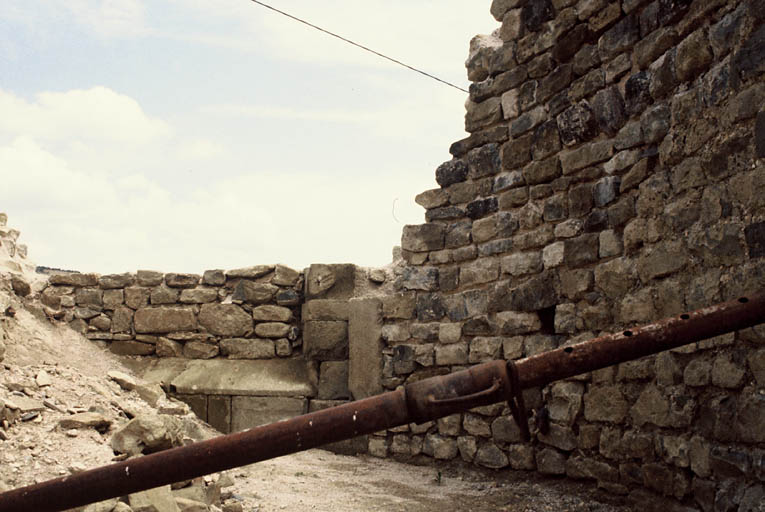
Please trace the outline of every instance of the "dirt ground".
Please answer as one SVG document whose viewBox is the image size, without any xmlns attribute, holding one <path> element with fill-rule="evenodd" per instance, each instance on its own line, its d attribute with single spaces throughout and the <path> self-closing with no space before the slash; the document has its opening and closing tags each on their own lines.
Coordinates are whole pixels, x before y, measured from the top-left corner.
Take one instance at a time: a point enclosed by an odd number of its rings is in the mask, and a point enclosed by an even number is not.
<svg viewBox="0 0 765 512">
<path fill-rule="evenodd" d="M 348 457 L 321 450 L 311 450 L 234 470 L 235 484 L 232 490 L 235 499 L 241 500 L 247 512 L 269 512 L 287 510 L 334 512 L 381 511 L 392 512 L 438 512 L 453 511 L 476 512 L 562 512 L 628 512 L 631 508 L 607 502 L 608 496 L 598 493 L 594 486 L 561 480 L 545 479 L 527 472 L 483 472 L 454 465 L 417 466 L 369 457 Z"/>
<path fill-rule="evenodd" d="M 130 416 L 152 409 L 133 392 L 126 390 L 105 375 L 112 370 L 129 372 L 119 359 L 97 344 L 83 338 L 65 326 L 53 326 L 40 315 L 27 310 L 5 290 L 0 289 L 0 306 L 14 305 L 17 312 L 14 317 L 0 317 L 0 328 L 5 334 L 6 354 L 0 369 L 0 398 L 6 400 L 35 400 L 46 404 L 37 414 L 0 429 L 0 489 L 19 487 L 110 463 L 114 456 L 109 444 L 110 434 Z M 347 457 L 320 450 L 312 450 L 229 471 L 234 484 L 222 490 L 229 503 L 239 503 L 246 512 L 299 511 L 380 511 L 403 512 L 486 511 L 628 511 L 627 507 L 601 501 L 609 498 L 590 485 L 562 480 L 545 479 L 527 472 L 483 472 L 459 465 L 417 466 L 369 457 Z M 100 433 L 92 429 L 61 429 L 58 422 L 72 412 L 97 411 L 114 420 L 111 431 Z M 211 435 L 206 425 L 189 415 L 186 420 L 198 424 L 199 435 Z"/>
</svg>

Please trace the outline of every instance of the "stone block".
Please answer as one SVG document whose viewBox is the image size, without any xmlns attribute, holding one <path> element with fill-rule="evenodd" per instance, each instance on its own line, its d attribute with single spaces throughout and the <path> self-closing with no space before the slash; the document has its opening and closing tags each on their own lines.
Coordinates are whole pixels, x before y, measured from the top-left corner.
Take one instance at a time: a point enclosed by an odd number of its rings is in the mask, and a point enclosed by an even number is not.
<svg viewBox="0 0 765 512">
<path fill-rule="evenodd" d="M 341 360 L 347 358 L 349 346 L 348 341 L 348 322 L 340 321 L 309 321 L 304 323 L 303 341 L 304 345 L 304 354 L 311 359 L 322 360 Z"/>
<path fill-rule="evenodd" d="M 213 334 L 222 336 L 233 337 L 246 336 L 252 333 L 253 325 L 252 316 L 246 312 L 240 307 L 234 304 L 205 304 L 201 306 L 199 314 L 199 324 Z M 136 318 L 139 316 L 137 311 Z"/>
<path fill-rule="evenodd" d="M 199 304 L 212 302 L 218 300 L 218 290 L 213 288 L 196 288 L 194 289 L 185 289 L 181 291 L 179 301 L 182 303 L 195 304 Z"/>
<path fill-rule="evenodd" d="M 613 137 L 624 124 L 627 120 L 628 116 L 625 108 L 624 99 L 616 86 L 611 86 L 596 93 L 591 104 L 593 113 L 600 129 L 602 131 Z"/>
<path fill-rule="evenodd" d="M 275 348 L 274 341 L 265 339 L 253 338 L 227 338 L 220 341 L 220 349 L 222 354 L 230 359 L 268 359 L 275 357 Z"/>
<path fill-rule="evenodd" d="M 303 398 L 277 397 L 233 396 L 231 400 L 231 432 L 238 432 L 251 428 L 287 419 L 307 413 L 307 400 Z"/>
<path fill-rule="evenodd" d="M 210 286 L 220 286 L 225 284 L 226 280 L 225 271 L 218 269 L 214 270 L 208 270 L 203 273 L 202 280 L 202 284 Z"/>
<path fill-rule="evenodd" d="M 469 354 L 468 363 L 478 363 L 485 362 L 497 359 L 500 357 L 500 352 L 502 349 L 502 343 L 503 339 L 499 337 L 476 336 L 469 344 Z"/>
<path fill-rule="evenodd" d="M 517 286 L 511 286 L 509 281 L 501 282 L 494 286 L 490 294 L 489 305 L 489 311 L 536 311 L 556 304 L 558 300 L 558 285 L 556 277 L 551 271 L 545 271 L 538 275 Z"/>
<path fill-rule="evenodd" d="M 318 398 L 324 400 L 331 400 L 346 399 L 350 398 L 349 383 L 349 361 L 329 361 L 321 363 L 320 367 L 318 391 Z"/>
<path fill-rule="evenodd" d="M 436 169 L 436 182 L 443 188 L 445 188 L 456 183 L 464 182 L 467 178 L 468 174 L 468 168 L 466 163 L 459 159 L 453 159 L 442 164 Z"/>
<path fill-rule="evenodd" d="M 234 301 L 250 303 L 251 304 L 261 304 L 271 302 L 279 288 L 269 283 L 264 283 L 254 282 L 249 280 L 241 279 L 234 287 L 232 297 Z"/>
<path fill-rule="evenodd" d="M 115 274 L 100 276 L 99 279 L 99 287 L 104 290 L 111 289 L 124 288 L 131 285 L 135 282 L 135 276 L 129 273 L 125 273 L 121 274 Z"/>
<path fill-rule="evenodd" d="M 136 332 L 141 333 L 167 333 L 181 331 L 188 331 L 197 329 L 197 321 L 192 310 L 187 308 L 167 307 L 159 307 L 155 308 L 142 308 L 135 312 L 134 323 Z"/>
<path fill-rule="evenodd" d="M 459 365 L 463 365 L 468 363 L 469 356 L 468 343 L 456 343 L 451 345 L 435 346 L 435 364 L 440 366 Z"/>
<path fill-rule="evenodd" d="M 442 249 L 444 247 L 445 227 L 440 224 L 427 223 L 420 225 L 410 225 L 404 226 L 402 238 L 402 249 L 415 252 L 423 252 Z"/>
<path fill-rule="evenodd" d="M 62 274 L 54 274 L 49 277 L 49 283 L 52 285 L 77 287 L 98 286 L 98 274 L 67 273 Z"/>
<path fill-rule="evenodd" d="M 330 265 L 316 264 L 312 264 L 308 270 L 305 281 L 305 297 L 306 301 L 320 298 L 323 299 L 348 299 L 353 296 L 355 288 L 355 282 L 356 266 L 352 264 L 336 264 Z"/>
<path fill-rule="evenodd" d="M 503 168 L 507 170 L 514 170 L 520 168 L 531 160 L 531 151 L 533 140 L 533 132 L 520 137 L 514 138 L 502 146 L 501 158 Z"/>
<path fill-rule="evenodd" d="M 280 322 L 264 322 L 255 324 L 255 334 L 260 337 L 265 338 L 284 338 L 288 336 L 291 330 L 291 325 Z"/>
<path fill-rule="evenodd" d="M 606 421 L 616 423 L 621 423 L 626 417 L 628 410 L 628 404 L 624 396 L 619 387 L 613 386 L 592 386 L 584 396 L 584 417 L 589 421 Z"/>
<path fill-rule="evenodd" d="M 605 140 L 584 145 L 577 149 L 561 153 L 560 158 L 562 170 L 564 175 L 571 174 L 579 170 L 610 159 L 614 155 L 613 140 Z"/>
<path fill-rule="evenodd" d="M 381 340 L 382 318 L 381 312 L 382 306 L 381 301 L 377 299 L 351 299 L 350 304 L 350 310 L 348 327 L 349 337 L 349 355 L 348 384 L 350 392 L 354 399 L 360 399 L 377 394 L 383 391 L 380 379 L 382 364 L 382 344 Z"/>
<path fill-rule="evenodd" d="M 145 372 L 144 379 L 149 380 L 156 378 L 175 388 L 181 394 L 231 395 L 250 396 L 298 396 L 313 397 L 316 393 L 316 385 L 318 380 L 314 363 L 300 359 L 241 360 L 216 359 L 204 361 L 192 360 L 159 359 Z"/>
<path fill-rule="evenodd" d="M 499 276 L 499 272 L 500 268 L 499 263 L 495 258 L 482 258 L 464 265 L 460 267 L 459 281 L 461 285 L 466 286 L 490 282 L 496 280 Z"/>
<path fill-rule="evenodd" d="M 196 274 L 180 273 L 167 273 L 164 278 L 167 286 L 173 288 L 193 288 L 197 286 L 201 278 L 202 277 Z"/>
<path fill-rule="evenodd" d="M 180 510 L 176 504 L 170 485 L 166 485 L 148 490 L 128 495 L 128 502 L 132 511 L 144 512 L 177 512 Z"/>
<path fill-rule="evenodd" d="M 675 63 L 676 67 L 676 76 L 681 82 L 690 81 L 707 68 L 712 61 L 713 56 L 706 33 L 706 29 L 699 29 L 683 40 L 678 46 L 676 59 Z"/>
<path fill-rule="evenodd" d="M 211 344 L 199 341 L 190 341 L 185 343 L 183 349 L 183 356 L 189 359 L 211 359 L 215 357 L 219 354 L 220 350 L 219 345 Z"/>
</svg>

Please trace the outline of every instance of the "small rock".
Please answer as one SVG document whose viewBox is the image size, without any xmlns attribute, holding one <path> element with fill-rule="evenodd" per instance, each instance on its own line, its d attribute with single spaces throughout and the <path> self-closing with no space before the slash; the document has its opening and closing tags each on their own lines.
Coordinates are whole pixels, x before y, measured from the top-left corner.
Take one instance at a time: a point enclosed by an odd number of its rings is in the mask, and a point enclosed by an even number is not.
<svg viewBox="0 0 765 512">
<path fill-rule="evenodd" d="M 68 468 L 69 473 L 71 474 L 75 474 L 83 472 L 87 469 L 83 464 L 79 463 L 72 463 Z"/>
<path fill-rule="evenodd" d="M 50 375 L 44 370 L 42 370 L 36 375 L 35 379 L 37 386 L 41 388 L 46 387 L 52 385 L 52 381 Z"/>
<path fill-rule="evenodd" d="M 102 414 L 94 412 L 84 412 L 82 413 L 74 414 L 68 417 L 59 420 L 59 427 L 66 429 L 73 429 L 94 428 L 100 432 L 104 432 L 108 430 L 111 425 L 112 421 L 103 416 Z"/>
<path fill-rule="evenodd" d="M 129 375 L 122 372 L 116 371 L 110 371 L 107 375 L 110 379 L 114 381 L 123 389 L 128 391 L 132 391 L 136 386 L 136 382 L 134 378 Z"/>
</svg>

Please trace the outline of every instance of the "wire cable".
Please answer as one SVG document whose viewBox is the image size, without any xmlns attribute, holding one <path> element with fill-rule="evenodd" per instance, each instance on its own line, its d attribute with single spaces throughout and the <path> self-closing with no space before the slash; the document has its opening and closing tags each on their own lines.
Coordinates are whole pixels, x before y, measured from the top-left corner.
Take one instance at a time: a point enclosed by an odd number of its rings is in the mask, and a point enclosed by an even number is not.
<svg viewBox="0 0 765 512">
<path fill-rule="evenodd" d="M 252 2 L 282 15 L 306 25 L 359 48 L 402 66 L 437 81 L 466 93 L 470 92 L 469 91 L 445 80 L 439 78 L 433 75 L 378 52 L 344 37 L 306 21 L 300 18 L 280 10 L 259 0 L 251 0 Z"/>
</svg>

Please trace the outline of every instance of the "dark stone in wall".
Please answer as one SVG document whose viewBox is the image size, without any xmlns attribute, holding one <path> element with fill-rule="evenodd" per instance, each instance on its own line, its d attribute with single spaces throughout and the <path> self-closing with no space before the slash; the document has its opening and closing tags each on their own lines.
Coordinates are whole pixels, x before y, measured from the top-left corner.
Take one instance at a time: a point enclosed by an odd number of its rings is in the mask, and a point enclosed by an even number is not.
<svg viewBox="0 0 765 512">
<path fill-rule="evenodd" d="M 489 311 L 535 311 L 556 305 L 558 301 L 558 282 L 557 275 L 550 271 L 546 271 L 533 277 L 519 286 L 511 288 L 509 281 L 499 283 L 492 289 L 489 299 Z"/>
<path fill-rule="evenodd" d="M 593 36 L 592 32 L 587 24 L 583 23 L 576 26 L 571 30 L 560 38 L 553 49 L 553 57 L 559 62 L 567 62 L 574 57 L 574 56 L 584 44 L 590 40 Z"/>
<path fill-rule="evenodd" d="M 423 322 L 429 322 L 441 320 L 446 314 L 441 295 L 432 293 L 419 294 L 416 300 L 416 312 L 418 321 Z"/>
<path fill-rule="evenodd" d="M 612 86 L 598 92 L 595 96 L 592 103 L 592 108 L 601 131 L 605 132 L 611 136 L 614 136 L 627 120 L 623 99 L 616 85 Z"/>
<path fill-rule="evenodd" d="M 445 247 L 452 249 L 464 246 L 470 243 L 471 241 L 472 221 L 467 220 L 449 224 L 446 230 L 445 239 Z"/>
<path fill-rule="evenodd" d="M 439 269 L 438 284 L 440 290 L 446 292 L 456 290 L 458 286 L 459 267 L 454 267 L 452 268 L 443 268 Z"/>
<path fill-rule="evenodd" d="M 453 206 L 448 206 L 446 207 L 441 207 L 427 210 L 425 217 L 427 222 L 429 223 L 434 220 L 445 220 L 461 218 L 465 216 L 465 210 L 461 208 Z"/>
<path fill-rule="evenodd" d="M 498 200 L 494 197 L 481 199 L 472 202 L 467 205 L 467 216 L 474 220 L 485 216 L 491 213 L 498 211 Z"/>
<path fill-rule="evenodd" d="M 553 119 L 542 124 L 534 131 L 533 148 L 532 153 L 535 160 L 541 160 L 561 150 L 561 143 L 558 130 L 557 122 Z M 532 183 L 530 180 L 528 183 Z"/>
<path fill-rule="evenodd" d="M 652 103 L 649 86 L 650 86 L 650 74 L 646 71 L 642 71 L 632 75 L 626 82 L 625 87 L 625 105 L 627 113 L 631 116 L 639 114 Z"/>
<path fill-rule="evenodd" d="M 745 80 L 750 79 L 764 72 L 765 72 L 765 25 L 761 25 L 744 43 L 739 51 L 735 53 L 732 61 L 733 73 L 734 76 Z"/>
<path fill-rule="evenodd" d="M 659 28 L 659 0 L 656 0 L 645 7 L 641 12 L 639 17 L 640 35 L 642 39 L 655 30 Z"/>
<path fill-rule="evenodd" d="M 535 32 L 541 29 L 543 23 L 552 19 L 555 17 L 555 10 L 552 4 L 551 0 L 531 0 L 523 7 L 521 12 L 522 16 L 522 20 L 527 29 L 531 32 Z"/>
<path fill-rule="evenodd" d="M 715 106 L 724 100 L 727 96 L 730 90 L 731 83 L 730 66 L 727 62 L 710 70 L 704 80 L 704 85 L 702 91 L 702 99 L 705 106 Z"/>
<path fill-rule="evenodd" d="M 765 222 L 760 222 L 749 225 L 745 229 L 745 236 L 747 244 L 749 248 L 749 258 L 757 258 L 765 256 Z"/>
<path fill-rule="evenodd" d="M 665 25 L 675 23 L 681 19 L 686 13 L 690 7 L 692 0 L 658 0 L 658 10 L 657 14 L 659 25 Z"/>
<path fill-rule="evenodd" d="M 449 153 L 454 157 L 459 158 L 471 150 L 486 144 L 493 142 L 501 143 L 507 141 L 509 137 L 508 128 L 502 125 L 498 125 L 473 133 L 464 139 L 453 143 L 449 149 Z"/>
<path fill-rule="evenodd" d="M 601 56 L 604 60 L 609 60 L 615 57 L 623 51 L 628 50 L 637 42 L 640 36 L 640 27 L 638 18 L 632 14 L 624 18 L 603 34 L 599 40 L 599 48 Z"/>
<path fill-rule="evenodd" d="M 573 75 L 571 64 L 564 64 L 559 66 L 540 82 L 537 92 L 537 97 L 538 101 L 543 102 L 547 101 L 552 96 L 556 93 L 564 89 L 571 83 Z"/>
<path fill-rule="evenodd" d="M 501 163 L 499 152 L 499 145 L 495 143 L 491 143 L 470 151 L 467 155 L 467 163 L 469 171 L 469 176 L 473 179 L 496 174 L 500 171 Z"/>
<path fill-rule="evenodd" d="M 576 186 L 568 190 L 569 208 L 569 213 L 571 217 L 579 217 L 585 215 L 590 212 L 593 206 L 592 184 L 585 184 L 583 185 Z"/>
<path fill-rule="evenodd" d="M 468 174 L 468 166 L 462 160 L 454 159 L 440 165 L 436 170 L 436 182 L 442 187 L 446 187 L 453 184 L 466 181 Z"/>
<path fill-rule="evenodd" d="M 759 158 L 765 158 L 765 111 L 761 111 L 763 112 L 759 112 L 756 118 L 755 129 L 755 140 L 756 156 Z"/>
<path fill-rule="evenodd" d="M 511 140 L 502 147 L 502 165 L 504 169 L 511 170 L 523 166 L 531 160 L 531 151 L 533 134 L 528 134 L 519 138 Z"/>
<path fill-rule="evenodd" d="M 598 126 L 592 109 L 587 101 L 583 100 L 567 109 L 560 114 L 556 118 L 562 142 L 566 145 L 572 145 L 580 142 L 584 142 L 593 138 L 598 134 Z"/>
<path fill-rule="evenodd" d="M 675 48 L 664 54 L 662 63 L 654 69 L 651 78 L 650 90 L 651 96 L 655 99 L 659 99 L 665 96 L 674 90 L 678 83 L 675 71 L 675 64 L 677 49 Z"/>
</svg>

